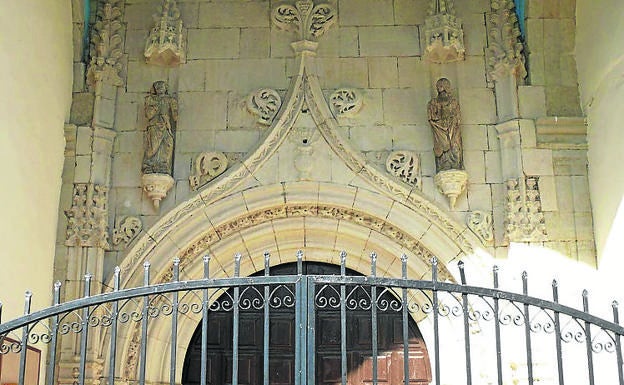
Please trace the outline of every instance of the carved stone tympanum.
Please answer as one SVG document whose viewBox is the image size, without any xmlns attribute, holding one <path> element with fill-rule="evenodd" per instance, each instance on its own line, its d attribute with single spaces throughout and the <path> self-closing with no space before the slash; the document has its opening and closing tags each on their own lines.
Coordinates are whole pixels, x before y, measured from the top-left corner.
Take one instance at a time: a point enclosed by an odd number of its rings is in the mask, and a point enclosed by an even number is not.
<svg viewBox="0 0 624 385">
<path fill-rule="evenodd" d="M 362 107 L 362 98 L 356 90 L 344 88 L 346 89 L 339 89 L 333 92 L 330 96 L 330 105 L 335 116 L 349 117 L 358 113 Z"/>
<path fill-rule="evenodd" d="M 273 9 L 272 16 L 273 23 L 280 29 L 290 32 L 297 33 L 299 40 L 309 40 L 314 41 L 324 33 L 332 24 L 336 22 L 336 12 L 333 6 L 326 3 L 315 5 L 312 0 L 300 0 L 295 2 L 295 5 L 285 4 L 279 5 Z"/>
<path fill-rule="evenodd" d="M 78 183 L 74 184 L 72 204 L 71 209 L 64 211 L 68 219 L 65 244 L 66 246 L 81 247 L 98 247 L 104 249 L 109 249 L 108 238 L 108 214 L 107 201 L 108 187 L 102 185 L 87 183 Z"/>
<path fill-rule="evenodd" d="M 444 63 L 463 60 L 465 51 L 463 39 L 463 31 L 460 19 L 455 16 L 454 4 L 452 0 L 431 0 L 428 15 L 425 21 L 425 33 L 427 40 L 427 46 L 426 48 L 428 60 L 435 63 Z"/>
<path fill-rule="evenodd" d="M 505 223 L 505 235 L 508 240 L 514 242 L 528 242 L 543 241 L 547 239 L 545 220 L 541 207 L 541 201 L 538 182 L 538 177 L 525 177 L 527 178 L 511 179 L 507 180 L 506 184 L 507 190 L 507 211 Z"/>
<path fill-rule="evenodd" d="M 395 151 L 390 153 L 386 161 L 386 168 L 389 173 L 399 178 L 409 185 L 416 185 L 418 181 L 419 161 L 418 155 L 416 153 L 409 151 Z"/>
<path fill-rule="evenodd" d="M 155 25 L 150 32 L 146 44 L 144 54 L 147 63 L 170 67 L 176 66 L 185 62 L 186 58 L 183 26 L 176 0 L 164 0 L 159 8 L 159 12 L 154 15 Z"/>
<path fill-rule="evenodd" d="M 257 90 L 256 92 L 248 96 L 246 105 L 248 110 L 257 117 L 258 123 L 269 126 L 271 125 L 281 106 L 282 102 L 281 98 L 277 91 L 265 88 Z"/>
<path fill-rule="evenodd" d="M 190 189 L 195 191 L 197 189 L 221 174 L 227 169 L 228 161 L 226 155 L 220 152 L 203 152 L 195 160 L 194 165 L 195 173 L 189 177 Z"/>
<path fill-rule="evenodd" d="M 176 125 L 178 114 L 178 106 L 177 99 L 169 95 L 166 81 L 155 81 L 149 94 L 145 100 L 145 115 L 148 121 L 145 133 L 143 163 L 142 168 L 143 176 L 142 180 L 144 189 L 153 202 L 157 208 L 160 202 L 166 195 L 168 191 L 173 185 L 172 175 Z"/>
<path fill-rule="evenodd" d="M 112 242 L 115 247 L 119 249 L 122 249 L 132 242 L 140 232 L 142 228 L 142 223 L 139 217 L 127 216 L 120 218 L 116 219 L 116 223 L 112 233 Z"/>
</svg>

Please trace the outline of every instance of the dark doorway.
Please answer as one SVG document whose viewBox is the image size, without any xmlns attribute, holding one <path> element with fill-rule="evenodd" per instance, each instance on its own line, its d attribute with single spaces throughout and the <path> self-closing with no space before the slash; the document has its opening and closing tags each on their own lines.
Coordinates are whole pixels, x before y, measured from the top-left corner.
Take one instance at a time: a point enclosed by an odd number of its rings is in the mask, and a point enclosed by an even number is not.
<svg viewBox="0 0 624 385">
<path fill-rule="evenodd" d="M 293 385 L 295 381 L 295 307 L 284 306 L 271 309 L 269 327 L 269 360 L 270 384 L 281 385 Z M 339 309 L 330 307 L 317 310 L 315 319 L 316 337 L 315 352 L 316 358 L 316 383 L 325 385 L 341 383 L 341 326 Z M 263 385 L 263 338 L 264 331 L 263 310 L 256 310 L 252 305 L 250 309 L 241 309 L 239 322 L 238 381 L 240 385 Z M 207 383 L 213 385 L 226 385 L 232 383 L 232 344 L 233 316 L 231 310 L 223 310 L 223 306 L 215 306 L 218 310 L 208 313 L 208 338 Z M 378 312 L 378 384 L 402 384 L 404 379 L 402 315 L 400 311 L 387 310 Z M 371 334 L 372 335 L 371 311 L 354 309 L 347 311 L 347 364 L 349 384 L 373 383 Z M 408 327 L 409 333 L 409 367 L 411 384 L 427 384 L 432 380 L 428 354 L 423 338 L 415 322 L 410 318 Z M 183 385 L 200 384 L 201 360 L 201 323 L 195 331 L 185 357 L 182 378 Z M 303 264 L 303 275 L 340 275 L 340 266 L 311 262 Z M 270 268 L 271 275 L 295 275 L 297 271 L 296 264 L 285 264 Z M 231 288 L 227 295 L 222 295 L 217 302 L 231 300 Z M 347 270 L 347 275 L 355 276 L 362 275 L 354 271 Z M 388 291 L 385 296 L 393 296 Z"/>
</svg>

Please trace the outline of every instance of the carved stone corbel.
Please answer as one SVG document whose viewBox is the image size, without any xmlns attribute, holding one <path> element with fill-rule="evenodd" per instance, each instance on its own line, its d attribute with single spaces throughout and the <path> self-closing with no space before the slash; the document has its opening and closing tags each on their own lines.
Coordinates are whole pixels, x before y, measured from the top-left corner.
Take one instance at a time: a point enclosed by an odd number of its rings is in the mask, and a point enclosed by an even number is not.
<svg viewBox="0 0 624 385">
<path fill-rule="evenodd" d="M 455 16 L 454 4 L 452 0 L 431 0 L 427 18 L 425 20 L 425 34 L 427 41 L 426 51 L 428 60 L 435 63 L 445 63 L 463 60 L 465 52 L 463 37 L 463 32 L 461 20 Z"/>
<path fill-rule="evenodd" d="M 180 17 L 180 12 L 177 6 L 176 0 L 164 0 L 159 8 L 158 13 L 154 14 L 155 25 L 150 32 L 145 46 L 144 55 L 148 64 L 153 64 L 168 67 L 174 67 L 186 61 L 186 57 L 184 35 L 183 23 Z"/>
</svg>

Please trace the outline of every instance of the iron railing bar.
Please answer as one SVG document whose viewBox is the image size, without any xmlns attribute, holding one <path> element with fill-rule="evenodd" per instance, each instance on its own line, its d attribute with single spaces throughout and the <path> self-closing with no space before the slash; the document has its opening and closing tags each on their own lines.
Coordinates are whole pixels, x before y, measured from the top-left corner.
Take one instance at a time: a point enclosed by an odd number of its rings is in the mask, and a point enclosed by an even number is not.
<svg viewBox="0 0 624 385">
<path fill-rule="evenodd" d="M 402 290 L 402 328 L 403 350 L 403 366 L 404 384 L 409 385 L 409 341 L 408 318 L 409 317 L 408 310 L 408 289 L 404 287 Z M 405 281 L 408 279 L 407 274 L 407 255 L 403 254 L 401 257 L 402 265 L 402 277 Z"/>
<path fill-rule="evenodd" d="M 238 364 L 239 341 L 239 333 L 240 311 L 239 307 L 240 291 L 240 286 L 234 286 L 233 311 L 233 326 L 232 349 L 232 385 L 238 385 L 239 363 Z M 241 254 L 237 253 L 234 258 L 234 276 L 238 278 L 240 271 L 240 266 Z"/>
<path fill-rule="evenodd" d="M 80 385 L 84 385 L 85 379 L 86 358 L 87 350 L 88 338 L 89 316 L 89 306 L 83 308 L 82 319 L 82 331 L 80 345 L 80 354 L 79 373 L 78 382 Z M 90 286 L 92 277 L 91 274 L 86 274 L 84 280 L 84 298 L 88 298 L 90 295 Z"/>
<path fill-rule="evenodd" d="M 341 317 L 340 321 L 341 337 L 341 344 L 340 342 L 341 350 L 341 384 L 346 385 L 347 381 L 347 354 L 346 350 L 347 348 L 346 313 L 346 288 L 344 283 L 340 285 L 340 311 Z M 346 252 L 342 251 L 340 254 L 340 263 L 341 276 L 346 276 Z"/>
<path fill-rule="evenodd" d="M 622 354 L 621 337 L 618 333 L 614 335 L 614 340 L 616 351 L 617 360 L 618 376 L 620 385 L 624 385 L 624 366 Z M 619 305 L 617 301 L 612 302 L 613 315 L 614 323 L 619 325 Z"/>
<path fill-rule="evenodd" d="M 432 257 L 432 281 L 433 287 L 432 291 L 433 307 L 433 315 L 434 337 L 434 345 L 435 367 L 436 384 L 441 385 L 440 375 L 441 376 L 439 331 L 439 302 L 437 286 L 438 276 L 438 261 L 436 257 Z"/>
<path fill-rule="evenodd" d="M 149 297 L 146 293 L 143 297 L 143 304 L 141 324 L 141 338 L 139 358 L 140 363 L 139 378 L 139 385 L 145 385 L 146 372 L 147 352 L 147 336 L 148 328 L 149 306 Z M 150 263 L 146 261 L 144 264 L 144 286 L 149 286 L 150 268 Z"/>
<path fill-rule="evenodd" d="M 585 324 L 585 337 L 588 368 L 589 385 L 595 385 L 594 369 L 593 360 L 592 343 L 591 324 L 586 321 Z M 583 290 L 582 294 L 583 302 L 583 308 L 584 312 L 589 313 L 588 294 L 587 290 Z"/>
<path fill-rule="evenodd" d="M 303 279 L 303 250 L 298 250 L 296 254 L 297 262 L 297 276 L 299 279 L 295 284 L 295 375 L 295 385 L 302 385 L 306 383 L 308 373 L 304 372 L 309 354 L 314 354 L 314 350 L 309 351 L 305 348 L 309 347 L 307 342 L 308 334 L 306 327 L 310 327 L 312 332 L 314 331 L 314 324 L 310 326 L 310 322 L 306 315 L 306 306 L 310 306 L 314 307 L 314 301 L 308 305 L 308 282 Z"/>
<path fill-rule="evenodd" d="M 270 304 L 269 300 L 270 292 L 270 287 L 267 285 L 264 286 L 264 303 L 263 344 L 263 385 L 269 385 L 269 378 L 270 362 L 269 353 L 270 331 Z M 264 259 L 265 263 L 264 268 L 265 277 L 270 275 L 270 254 L 266 251 L 264 254 Z"/>
<path fill-rule="evenodd" d="M 117 292 L 109 292 L 65 302 L 55 306 L 34 312 L 6 322 L 0 325 L 0 335 L 15 330 L 27 324 L 88 306 L 96 305 L 117 300 L 130 299 L 152 294 L 159 294 L 177 291 L 188 291 L 206 288 L 229 288 L 235 285 L 254 285 L 295 283 L 298 278 L 295 274 L 294 275 L 273 276 L 268 279 L 264 277 L 226 278 L 173 282 L 121 290 Z M 613 332 L 620 335 L 624 335 L 624 327 L 574 308 L 554 302 L 497 289 L 487 288 L 443 282 L 437 282 L 437 291 L 504 299 L 515 302 L 526 303 L 531 306 L 565 314 L 583 321 L 587 321 L 599 327 Z M 385 278 L 379 277 L 372 279 L 368 277 L 311 275 L 307 278 L 317 283 L 373 284 L 377 286 L 390 286 L 398 289 L 405 287 L 409 289 L 432 290 L 433 286 L 430 280 L 405 280 L 394 278 Z"/>
<path fill-rule="evenodd" d="M 525 303 L 524 306 L 525 337 L 525 342 L 527 362 L 527 366 L 528 384 L 533 385 L 534 383 L 533 371 L 532 352 L 531 329 L 531 322 L 529 305 Z M 528 276 L 526 271 L 522 273 L 523 289 L 523 295 L 528 295 Z"/>
<path fill-rule="evenodd" d="M 177 291 L 172 293 L 172 298 L 171 329 L 170 368 L 170 380 L 169 378 L 170 385 L 175 385 L 176 383 L 177 350 L 178 319 L 179 294 Z M 172 281 L 175 282 L 179 281 L 179 269 L 180 259 L 176 257 L 173 263 L 173 274 Z"/>
<path fill-rule="evenodd" d="M 209 295 L 208 288 L 204 288 L 202 291 L 202 318 L 201 351 L 200 374 L 200 385 L 206 385 L 207 381 L 207 361 L 208 339 L 208 322 L 209 300 Z M 209 267 L 210 257 L 207 255 L 203 257 L 203 263 L 204 271 L 203 275 L 204 279 L 209 279 L 210 274 Z"/>
<path fill-rule="evenodd" d="M 378 385 L 378 330 L 377 297 L 377 287 L 373 285 L 371 287 L 371 329 L 372 337 L 371 335 L 372 355 L 372 373 L 373 385 Z M 373 252 L 371 255 L 371 276 L 372 278 L 376 277 L 376 264 L 377 254 Z"/>
<path fill-rule="evenodd" d="M 471 355 L 470 336 L 469 313 L 469 309 L 468 298 L 467 294 L 462 294 L 462 301 L 463 317 L 465 357 L 466 377 L 466 381 L 467 385 L 472 385 L 472 374 Z M 461 284 L 466 286 L 466 280 L 464 267 L 464 263 L 460 261 L 458 265 L 460 273 Z"/>
<path fill-rule="evenodd" d="M 555 340 L 557 357 L 558 379 L 559 385 L 564 385 L 564 377 L 562 355 L 562 346 L 560 317 L 559 312 L 555 310 L 554 313 Z M 558 302 L 558 284 L 554 279 L 552 283 L 553 298 L 554 302 Z"/>
<path fill-rule="evenodd" d="M 503 385 L 502 362 L 501 339 L 501 335 L 499 315 L 499 300 L 498 296 L 493 298 L 494 306 L 494 316 L 495 338 L 496 357 L 497 373 L 497 381 L 498 385 Z M 494 284 L 494 288 L 497 289 L 498 287 L 498 266 L 494 266 L 493 271 Z"/>
<path fill-rule="evenodd" d="M 302 300 L 305 300 L 304 304 L 307 303 L 307 320 L 304 316 L 303 322 L 307 322 L 307 332 L 303 334 L 305 339 L 301 339 L 307 347 L 308 351 L 307 355 L 301 359 L 303 365 L 306 365 L 307 371 L 307 383 L 303 383 L 300 385 L 311 385 L 316 384 L 315 380 L 316 360 L 316 353 L 315 349 L 316 343 L 316 306 L 314 298 L 315 296 L 315 283 L 305 278 L 306 287 L 302 285 Z M 308 298 L 311 294 L 312 298 Z"/>
<path fill-rule="evenodd" d="M 57 337 L 59 321 L 58 323 L 59 317 L 60 316 L 56 315 L 51 318 L 51 341 L 49 350 L 50 360 L 50 364 L 48 365 L 46 379 L 48 384 L 53 384 L 55 381 L 56 357 Z M 54 283 L 53 296 L 53 305 L 57 305 L 60 301 L 60 289 L 62 284 L 59 280 Z M 112 382 L 111 385 L 115 385 Z"/>
<path fill-rule="evenodd" d="M 110 350 L 109 369 L 109 379 L 108 383 L 111 385 L 114 385 L 115 381 L 116 351 L 117 337 L 118 328 L 117 330 L 117 323 L 119 311 L 119 304 L 117 300 L 112 303 L 111 318 Z M 116 267 L 114 271 L 114 290 L 117 291 L 119 290 L 120 280 L 120 268 Z"/>
<path fill-rule="evenodd" d="M 26 360 L 27 356 L 28 347 L 29 325 L 24 325 L 22 329 L 22 336 L 20 356 L 20 362 L 18 376 L 18 385 L 24 385 L 25 381 Z M 25 293 L 24 310 L 24 314 L 29 314 L 31 306 L 32 294 L 29 290 Z"/>
</svg>

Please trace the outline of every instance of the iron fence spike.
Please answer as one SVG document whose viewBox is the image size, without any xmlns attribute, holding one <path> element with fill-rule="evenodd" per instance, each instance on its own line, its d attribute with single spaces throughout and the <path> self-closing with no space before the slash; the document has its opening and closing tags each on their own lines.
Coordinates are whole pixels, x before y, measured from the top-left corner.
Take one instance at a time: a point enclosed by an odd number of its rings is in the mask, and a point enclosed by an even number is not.
<svg viewBox="0 0 624 385">
<path fill-rule="evenodd" d="M 616 309 L 619 307 L 619 304 L 617 300 L 613 300 L 612 302 L 612 306 L 615 310 Z"/>
<path fill-rule="evenodd" d="M 400 258 L 402 262 L 407 262 L 408 258 L 407 254 L 403 253 Z"/>
<path fill-rule="evenodd" d="M 173 260 L 173 265 L 179 265 L 180 263 L 180 259 L 179 257 L 175 257 Z"/>
<path fill-rule="evenodd" d="M 558 286 L 558 281 L 555 279 L 553 279 L 552 283 L 552 287 L 555 288 L 559 287 Z"/>
</svg>

